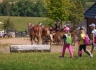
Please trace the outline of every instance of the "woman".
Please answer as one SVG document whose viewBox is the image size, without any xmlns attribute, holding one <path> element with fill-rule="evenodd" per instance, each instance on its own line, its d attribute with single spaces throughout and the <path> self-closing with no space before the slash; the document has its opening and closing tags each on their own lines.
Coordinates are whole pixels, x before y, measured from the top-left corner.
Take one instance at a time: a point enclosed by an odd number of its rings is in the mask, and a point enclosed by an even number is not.
<svg viewBox="0 0 96 70">
<path fill-rule="evenodd" d="M 91 53 L 93 54 L 94 47 L 96 44 L 96 28 L 95 30 L 96 25 L 93 23 L 89 25 L 92 30 L 91 33 L 92 44 Z"/>
<path fill-rule="evenodd" d="M 80 43 L 78 51 L 78 55 L 80 59 L 82 56 L 82 49 L 83 49 L 85 53 L 89 55 L 91 58 L 92 56 L 92 54 L 87 50 L 86 49 L 86 45 L 84 43 L 84 39 L 86 35 L 86 33 L 83 27 L 81 27 L 80 30 L 80 38 L 79 36 L 80 40 Z"/>
</svg>

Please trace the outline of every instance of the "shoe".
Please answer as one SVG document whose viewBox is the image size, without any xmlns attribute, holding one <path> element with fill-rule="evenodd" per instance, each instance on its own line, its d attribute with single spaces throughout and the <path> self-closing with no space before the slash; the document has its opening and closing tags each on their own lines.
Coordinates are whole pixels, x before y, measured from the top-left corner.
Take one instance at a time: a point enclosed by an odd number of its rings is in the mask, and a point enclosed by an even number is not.
<svg viewBox="0 0 96 70">
<path fill-rule="evenodd" d="M 63 56 L 59 56 L 59 58 L 65 58 Z"/>
<path fill-rule="evenodd" d="M 91 53 L 90 58 L 93 58 L 93 54 L 92 55 Z"/>
<path fill-rule="evenodd" d="M 79 56 L 78 58 L 81 59 L 83 58 Z"/>
</svg>

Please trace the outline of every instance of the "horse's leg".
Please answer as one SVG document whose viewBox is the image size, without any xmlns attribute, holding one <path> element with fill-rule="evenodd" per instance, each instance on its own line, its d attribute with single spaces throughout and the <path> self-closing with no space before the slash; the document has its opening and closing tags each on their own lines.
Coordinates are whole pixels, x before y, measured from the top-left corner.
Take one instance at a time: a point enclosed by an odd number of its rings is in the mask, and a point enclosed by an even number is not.
<svg viewBox="0 0 96 70">
<path fill-rule="evenodd" d="M 44 44 L 44 39 L 42 39 L 42 44 Z"/>
<path fill-rule="evenodd" d="M 53 36 L 54 35 L 50 34 L 50 44 L 52 44 L 53 40 Z"/>
<path fill-rule="evenodd" d="M 48 44 L 49 40 L 49 36 L 47 36 L 46 39 L 46 44 Z"/>
<path fill-rule="evenodd" d="M 45 37 L 43 37 L 42 40 L 42 44 L 45 44 Z"/>
<path fill-rule="evenodd" d="M 32 36 L 30 36 L 31 40 L 30 38 L 31 44 L 32 46 L 33 42 Z"/>
<path fill-rule="evenodd" d="M 37 44 L 39 44 L 39 40 L 38 36 L 34 37 L 38 40 L 34 42 Z"/>
</svg>

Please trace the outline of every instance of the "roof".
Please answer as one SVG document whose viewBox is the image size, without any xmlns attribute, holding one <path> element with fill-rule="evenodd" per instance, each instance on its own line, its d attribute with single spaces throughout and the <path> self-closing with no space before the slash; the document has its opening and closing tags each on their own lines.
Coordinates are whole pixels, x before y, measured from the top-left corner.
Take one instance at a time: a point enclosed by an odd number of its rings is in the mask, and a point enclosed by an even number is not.
<svg viewBox="0 0 96 70">
<path fill-rule="evenodd" d="M 87 18 L 96 18 L 96 3 L 90 7 L 84 14 L 84 17 Z"/>
</svg>

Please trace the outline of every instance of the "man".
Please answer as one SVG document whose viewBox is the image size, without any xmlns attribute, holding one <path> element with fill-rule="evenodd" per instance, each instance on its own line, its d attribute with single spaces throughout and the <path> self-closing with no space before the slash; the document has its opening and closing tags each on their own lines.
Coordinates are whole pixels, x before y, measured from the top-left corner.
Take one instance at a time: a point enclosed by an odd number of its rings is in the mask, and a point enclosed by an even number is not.
<svg viewBox="0 0 96 70">
<path fill-rule="evenodd" d="M 91 33 L 92 44 L 91 53 L 93 53 L 94 47 L 96 44 L 96 28 L 95 30 L 96 25 L 93 23 L 89 25 L 92 30 Z"/>
<path fill-rule="evenodd" d="M 56 32 L 60 29 L 60 21 L 58 19 L 55 24 L 55 27 L 54 28 Z"/>
</svg>

